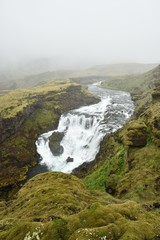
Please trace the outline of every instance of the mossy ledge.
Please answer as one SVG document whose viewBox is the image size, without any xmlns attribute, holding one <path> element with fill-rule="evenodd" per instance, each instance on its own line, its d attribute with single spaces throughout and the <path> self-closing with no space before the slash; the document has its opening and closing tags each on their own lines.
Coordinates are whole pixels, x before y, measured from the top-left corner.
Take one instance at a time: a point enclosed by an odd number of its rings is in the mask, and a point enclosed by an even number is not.
<svg viewBox="0 0 160 240">
<path fill-rule="evenodd" d="M 2 96 L 1 97 L 1 102 L 0 107 L 1 111 L 0 126 L 1 135 L 0 158 L 1 169 L 0 176 L 0 194 L 5 196 L 9 189 L 19 189 L 20 183 L 26 179 L 28 170 L 37 164 L 37 157 L 35 145 L 35 141 L 40 134 L 46 131 L 53 129 L 57 126 L 60 115 L 66 111 L 85 105 L 97 102 L 98 101 L 83 88 L 79 85 L 71 82 L 69 81 L 57 81 L 44 83 L 30 90 L 19 90 L 11 91 Z"/>
</svg>

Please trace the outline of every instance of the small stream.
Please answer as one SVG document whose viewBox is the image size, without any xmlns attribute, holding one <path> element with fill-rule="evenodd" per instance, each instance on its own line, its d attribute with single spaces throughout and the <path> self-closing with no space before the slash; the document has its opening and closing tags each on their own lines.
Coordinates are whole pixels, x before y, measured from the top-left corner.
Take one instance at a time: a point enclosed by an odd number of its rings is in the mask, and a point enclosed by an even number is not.
<svg viewBox="0 0 160 240">
<path fill-rule="evenodd" d="M 61 116 L 59 122 L 58 128 L 43 134 L 39 136 L 38 140 L 36 142 L 37 151 L 41 158 L 40 163 L 42 167 L 46 168 L 51 171 L 59 171 L 69 173 L 75 168 L 79 166 L 85 162 L 89 162 L 94 160 L 96 155 L 99 151 L 100 143 L 105 135 L 114 132 L 123 126 L 133 113 L 134 109 L 134 106 L 129 93 L 104 89 L 98 87 L 98 84 L 92 84 L 94 85 L 89 85 L 88 90 L 94 95 L 100 99 L 99 103 L 93 105 L 81 107 L 77 109 L 69 111 Z M 49 146 L 49 138 L 54 132 L 63 133 L 63 137 L 60 143 L 63 150 L 59 155 L 54 155 Z M 71 161 L 69 162 L 67 161 L 68 157 Z"/>
</svg>

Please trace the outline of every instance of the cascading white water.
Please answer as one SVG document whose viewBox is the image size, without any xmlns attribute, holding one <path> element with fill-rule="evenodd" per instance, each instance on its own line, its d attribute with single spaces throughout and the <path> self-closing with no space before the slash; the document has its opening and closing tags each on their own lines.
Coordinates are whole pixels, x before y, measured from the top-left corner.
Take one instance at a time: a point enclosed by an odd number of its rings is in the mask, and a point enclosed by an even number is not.
<svg viewBox="0 0 160 240">
<path fill-rule="evenodd" d="M 102 100 L 97 104 L 92 105 L 83 107 L 70 111 L 66 114 L 62 115 L 59 121 L 59 124 L 57 129 L 41 135 L 38 139 L 36 143 L 37 148 L 37 152 L 40 154 L 42 159 L 40 163 L 46 165 L 49 170 L 56 171 L 60 171 L 64 172 L 69 173 L 75 168 L 85 162 L 93 161 L 95 157 L 99 150 L 100 143 L 104 136 L 108 133 L 114 132 L 118 129 L 123 126 L 123 125 L 131 115 L 133 112 L 134 107 L 129 94 L 124 92 L 107 90 L 99 88 L 95 85 L 88 86 L 90 91 Z M 60 132 L 65 134 L 60 144 L 64 149 L 63 153 L 59 154 L 58 156 L 54 156 L 50 150 L 49 145 L 49 138 L 53 132 Z M 68 157 L 72 158 L 74 162 L 67 162 Z"/>
</svg>

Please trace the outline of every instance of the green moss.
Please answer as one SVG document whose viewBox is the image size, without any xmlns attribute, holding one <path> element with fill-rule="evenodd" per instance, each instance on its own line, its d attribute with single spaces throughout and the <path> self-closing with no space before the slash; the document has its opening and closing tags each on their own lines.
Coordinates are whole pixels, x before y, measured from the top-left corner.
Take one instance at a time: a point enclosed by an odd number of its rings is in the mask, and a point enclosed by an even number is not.
<svg viewBox="0 0 160 240">
<path fill-rule="evenodd" d="M 97 169 L 92 173 L 88 175 L 84 178 L 84 183 L 86 187 L 90 190 L 99 190 L 103 192 L 107 189 L 105 189 L 106 180 L 110 175 L 111 173 L 115 173 L 119 175 L 119 174 L 123 174 L 122 168 L 123 170 L 125 162 L 124 156 L 125 158 L 125 150 L 123 149 L 121 150 L 119 150 L 116 155 L 112 158 L 110 159 L 106 159 L 106 160 L 102 165 L 102 166 Z"/>
<path fill-rule="evenodd" d="M 108 170 L 108 162 L 105 162 L 102 167 L 101 167 L 97 170 L 92 173 L 92 174 L 85 177 L 84 182 L 85 186 L 90 190 L 99 190 L 103 192 L 105 191 L 105 183 L 106 177 Z"/>
<path fill-rule="evenodd" d="M 127 202 L 123 204 L 114 204 L 103 206 L 100 204 L 92 207 L 88 210 L 84 210 L 84 211 L 78 214 L 79 220 L 79 225 L 76 223 L 77 230 L 73 228 L 73 221 L 75 221 L 75 217 L 71 217 L 69 220 L 68 226 L 70 233 L 73 229 L 74 234 L 71 235 L 70 240 L 78 238 L 81 239 L 116 239 L 114 240 L 121 239 L 127 239 L 127 235 L 128 237 L 132 237 L 128 239 L 152 239 L 159 231 L 159 227 L 155 232 L 154 225 L 158 227 L 158 219 L 152 215 L 152 224 L 149 219 L 150 215 L 145 213 L 140 207 L 133 202 Z"/>
<path fill-rule="evenodd" d="M 31 89 L 33 90 L 23 89 L 19 89 L 10 91 L 4 95 L 0 96 L 0 111 L 1 115 L 0 116 L 4 118 L 11 118 L 15 117 L 18 113 L 23 112 L 24 109 L 28 106 L 36 102 L 37 102 L 38 97 L 44 97 L 51 93 L 56 94 L 64 93 L 67 88 L 71 86 L 77 86 L 77 84 L 73 83 L 72 84 L 69 80 L 67 81 L 62 81 L 46 82 L 43 84 L 34 88 Z"/>
<path fill-rule="evenodd" d="M 116 172 L 117 174 L 121 174 L 122 172 L 123 166 L 124 168 L 125 160 L 125 149 L 124 149 L 119 153 L 118 158 L 118 160 Z"/>
<path fill-rule="evenodd" d="M 20 190 L 18 194 L 18 199 L 14 203 L 14 211 L 17 217 L 26 218 L 45 218 L 54 213 L 56 216 L 60 216 L 67 215 L 77 212 L 84 208 L 89 204 L 92 199 L 90 195 L 85 189 L 82 183 L 75 177 L 71 175 L 67 175 L 62 173 L 46 173 L 39 175 L 33 179 L 29 180 L 27 184 Z M 52 187 L 52 181 L 54 185 Z M 79 189 L 79 191 L 76 190 Z"/>
<path fill-rule="evenodd" d="M 160 230 L 158 212 L 157 215 L 147 211 L 138 204 L 132 201 L 128 201 L 124 202 L 118 201 L 112 197 L 102 194 L 88 191 L 84 186 L 81 180 L 72 175 L 60 173 L 47 173 L 43 174 L 40 174 L 27 182 L 19 192 L 16 198 L 8 203 L 7 205 L 2 202 L 0 204 L 0 233 L 0 240 L 10 240 L 14 239 L 19 240 L 35 240 L 39 239 L 44 240 L 52 239 L 56 240 L 60 239 L 67 240 L 83 239 L 86 240 L 90 239 L 95 240 L 114 239 L 112 240 L 131 239 L 147 240 L 154 239 L 159 234 Z M 74 207 L 74 211 L 71 207 L 71 203 Z"/>
<path fill-rule="evenodd" d="M 39 110 L 34 113 L 31 117 L 26 120 L 23 126 L 26 133 L 28 133 L 33 130 L 36 131 L 38 129 L 47 129 L 49 123 L 54 126 L 55 124 L 56 123 L 57 123 L 59 116 L 55 113 L 54 108 L 50 109 L 44 109 L 46 108 Z"/>
</svg>

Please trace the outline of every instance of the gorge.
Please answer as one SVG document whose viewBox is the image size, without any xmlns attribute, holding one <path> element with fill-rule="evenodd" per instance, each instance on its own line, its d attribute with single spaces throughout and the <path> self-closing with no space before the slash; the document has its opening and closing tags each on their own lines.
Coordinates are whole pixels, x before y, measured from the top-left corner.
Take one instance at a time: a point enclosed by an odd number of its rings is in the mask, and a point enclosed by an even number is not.
<svg viewBox="0 0 160 240">
<path fill-rule="evenodd" d="M 48 169 L 52 171 L 60 171 L 64 172 L 69 173 L 74 169 L 85 162 L 89 162 L 94 160 L 96 155 L 99 151 L 100 143 L 105 135 L 114 132 L 124 125 L 129 118 L 133 114 L 134 106 L 129 93 L 118 91 L 108 90 L 97 87 L 98 84 L 93 84 L 88 86 L 88 90 L 94 95 L 100 99 L 100 102 L 96 104 L 82 107 L 68 112 L 61 115 L 58 126 L 57 130 L 50 131 L 41 135 L 36 142 L 37 150 L 41 157 L 40 165 L 46 165 Z M 58 141 L 56 136 L 54 140 L 55 133 L 60 134 L 63 136 Z M 51 138 L 52 134 L 54 135 L 52 139 Z"/>
<path fill-rule="evenodd" d="M 160 212 L 160 157 L 160 101 L 160 65 L 154 69 L 141 75 L 126 77 L 119 77 L 106 78 L 105 88 L 117 89 L 113 90 L 100 89 L 95 85 L 90 86 L 90 91 L 99 94 L 99 100 L 87 92 L 85 88 L 71 81 L 57 81 L 42 83 L 33 89 L 12 91 L 2 96 L 1 109 L 1 115 L 4 121 L 8 120 L 12 124 L 7 124 L 5 139 L 1 144 L 1 169 L 0 176 L 1 182 L 0 215 L 0 240 L 46 240 L 50 239 L 73 240 L 77 239 L 84 240 L 102 240 L 106 239 L 121 240 L 160 240 L 160 232 L 159 216 Z M 50 147 L 55 160 L 63 156 L 61 164 L 50 159 L 47 163 L 45 158 L 42 159 L 50 171 L 39 174 L 26 181 L 27 172 L 37 166 L 35 141 L 38 146 L 47 156 L 46 147 Z M 10 129 L 15 126 L 18 116 L 23 117 L 21 124 L 13 133 Z M 26 103 L 28 107 L 32 106 L 29 116 L 25 114 L 25 107 Z M 81 163 L 81 160 L 85 158 L 89 150 L 88 162 Z M 129 93 L 122 92 L 128 89 L 134 101 L 134 107 Z M 6 187 L 14 186 L 6 195 Z M 76 129 L 80 135 L 80 140 L 76 134 Z M 131 119 L 127 119 L 134 112 Z M 92 161 L 95 153 L 96 159 Z M 74 167 L 80 163 L 78 168 Z M 68 144 L 69 148 L 65 149 Z"/>
</svg>

